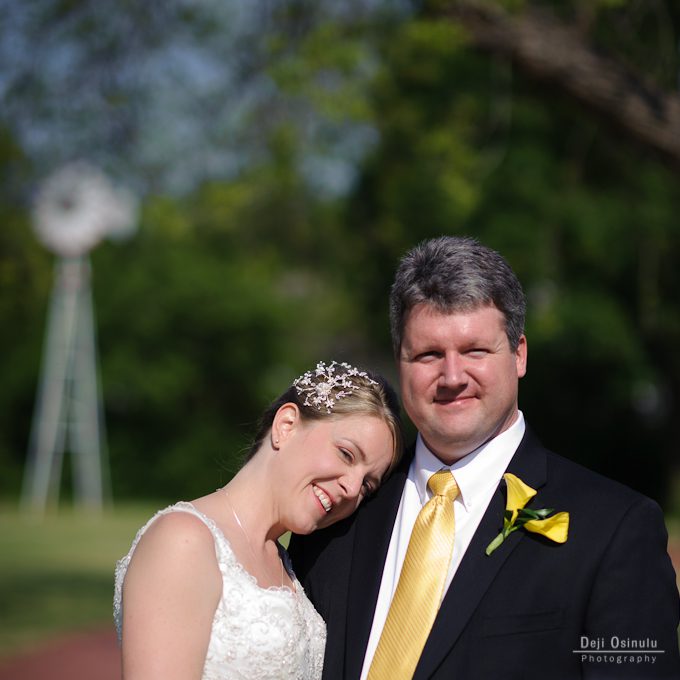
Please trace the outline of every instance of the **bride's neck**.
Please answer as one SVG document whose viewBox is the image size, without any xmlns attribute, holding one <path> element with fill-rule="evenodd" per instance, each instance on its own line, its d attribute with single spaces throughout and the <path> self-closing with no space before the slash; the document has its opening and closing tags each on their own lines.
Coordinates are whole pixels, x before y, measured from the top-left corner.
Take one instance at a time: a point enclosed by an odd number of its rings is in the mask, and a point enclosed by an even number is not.
<svg viewBox="0 0 680 680">
<path fill-rule="evenodd" d="M 266 473 L 266 467 L 260 464 L 256 459 L 252 459 L 243 467 L 225 487 L 228 501 L 242 524 L 255 550 L 263 548 L 268 541 L 275 541 L 286 531 L 286 527 L 281 527 L 278 521 L 274 488 Z"/>
</svg>

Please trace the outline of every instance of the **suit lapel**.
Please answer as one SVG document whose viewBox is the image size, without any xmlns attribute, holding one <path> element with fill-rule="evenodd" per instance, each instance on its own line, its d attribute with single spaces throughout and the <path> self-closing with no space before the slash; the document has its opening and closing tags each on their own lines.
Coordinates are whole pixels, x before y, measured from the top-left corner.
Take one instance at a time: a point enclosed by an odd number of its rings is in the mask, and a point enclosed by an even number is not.
<svg viewBox="0 0 680 680">
<path fill-rule="evenodd" d="M 398 467 L 374 498 L 369 501 L 357 514 L 355 525 L 355 532 L 349 588 L 350 598 L 348 603 L 345 654 L 345 677 L 359 677 L 372 624 L 372 619 L 379 592 L 383 569 L 390 541 L 395 518 L 400 504 L 403 489 L 413 455 L 414 449 L 405 456 Z"/>
<path fill-rule="evenodd" d="M 505 505 L 505 494 L 499 484 L 465 554 L 443 601 L 415 673 L 414 680 L 429 678 L 455 644 L 470 618 L 501 567 L 523 539 L 525 532 L 519 531 L 490 557 L 485 554 L 486 547 L 501 530 Z M 546 483 L 546 457 L 542 449 L 528 429 L 507 469 L 537 490 Z"/>
</svg>

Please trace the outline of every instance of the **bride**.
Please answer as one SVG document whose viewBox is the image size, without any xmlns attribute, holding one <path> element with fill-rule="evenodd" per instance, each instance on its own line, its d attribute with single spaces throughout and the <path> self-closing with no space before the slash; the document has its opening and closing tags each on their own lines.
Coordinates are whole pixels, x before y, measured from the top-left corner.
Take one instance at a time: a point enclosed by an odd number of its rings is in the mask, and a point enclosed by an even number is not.
<svg viewBox="0 0 680 680">
<path fill-rule="evenodd" d="M 306 534 L 349 516 L 368 495 L 375 491 L 401 455 L 401 435 L 397 397 L 383 379 L 344 364 L 321 364 L 298 378 L 264 414 L 245 465 L 225 487 L 193 501 L 181 502 L 160 511 L 139 531 L 128 554 L 116 566 L 114 616 L 122 648 L 123 679 L 128 680 L 225 680 L 243 678 L 250 680 L 283 679 L 315 680 L 321 677 L 326 632 L 324 622 L 311 605 L 290 566 L 287 554 L 277 539 L 287 531 Z"/>
</svg>

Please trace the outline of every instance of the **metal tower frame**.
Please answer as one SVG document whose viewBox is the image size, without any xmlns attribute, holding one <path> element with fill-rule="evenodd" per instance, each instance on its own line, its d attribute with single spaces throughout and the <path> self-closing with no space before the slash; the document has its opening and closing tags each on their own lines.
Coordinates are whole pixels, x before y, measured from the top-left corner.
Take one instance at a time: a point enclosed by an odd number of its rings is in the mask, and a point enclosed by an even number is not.
<svg viewBox="0 0 680 680">
<path fill-rule="evenodd" d="M 74 500 L 80 505 L 99 510 L 110 497 L 108 459 L 105 442 L 90 281 L 91 269 L 88 256 L 61 257 L 56 262 L 43 354 L 41 374 L 30 436 L 29 452 L 22 493 L 22 506 L 41 512 L 49 505 L 57 503 L 60 492 L 64 454 L 68 449 L 72 458 Z"/>
</svg>

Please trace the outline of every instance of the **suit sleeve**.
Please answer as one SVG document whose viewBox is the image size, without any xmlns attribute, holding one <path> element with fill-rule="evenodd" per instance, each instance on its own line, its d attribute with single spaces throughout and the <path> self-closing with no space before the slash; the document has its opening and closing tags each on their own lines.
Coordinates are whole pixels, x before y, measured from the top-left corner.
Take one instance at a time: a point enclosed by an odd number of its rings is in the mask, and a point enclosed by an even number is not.
<svg viewBox="0 0 680 680">
<path fill-rule="evenodd" d="M 675 573 L 667 549 L 668 538 L 661 509 L 655 502 L 647 498 L 638 498 L 623 516 L 612 536 L 605 552 L 595 579 L 589 602 L 584 633 L 590 638 L 603 640 L 604 648 L 625 652 L 619 656 L 624 661 L 616 666 L 584 662 L 583 667 L 584 677 L 593 680 L 604 678 L 667 678 L 680 679 L 680 656 L 678 652 L 678 628 L 680 609 Z M 636 647 L 645 647 L 652 653 L 637 655 L 629 653 Z"/>
<path fill-rule="evenodd" d="M 292 534 L 287 550 L 296 576 L 302 585 L 306 594 L 321 616 L 326 620 L 329 614 L 326 608 L 328 598 L 323 595 L 329 588 L 329 584 L 333 583 L 334 577 L 323 568 L 324 561 L 323 550 L 325 543 L 322 539 L 328 530 L 318 531 L 311 535 L 300 535 Z"/>
<path fill-rule="evenodd" d="M 308 560 L 307 561 L 308 553 L 306 546 L 309 541 L 309 537 L 292 534 L 289 543 L 287 550 L 296 576 L 302 584 L 309 596 L 308 580 L 307 578 L 309 569 Z"/>
</svg>

